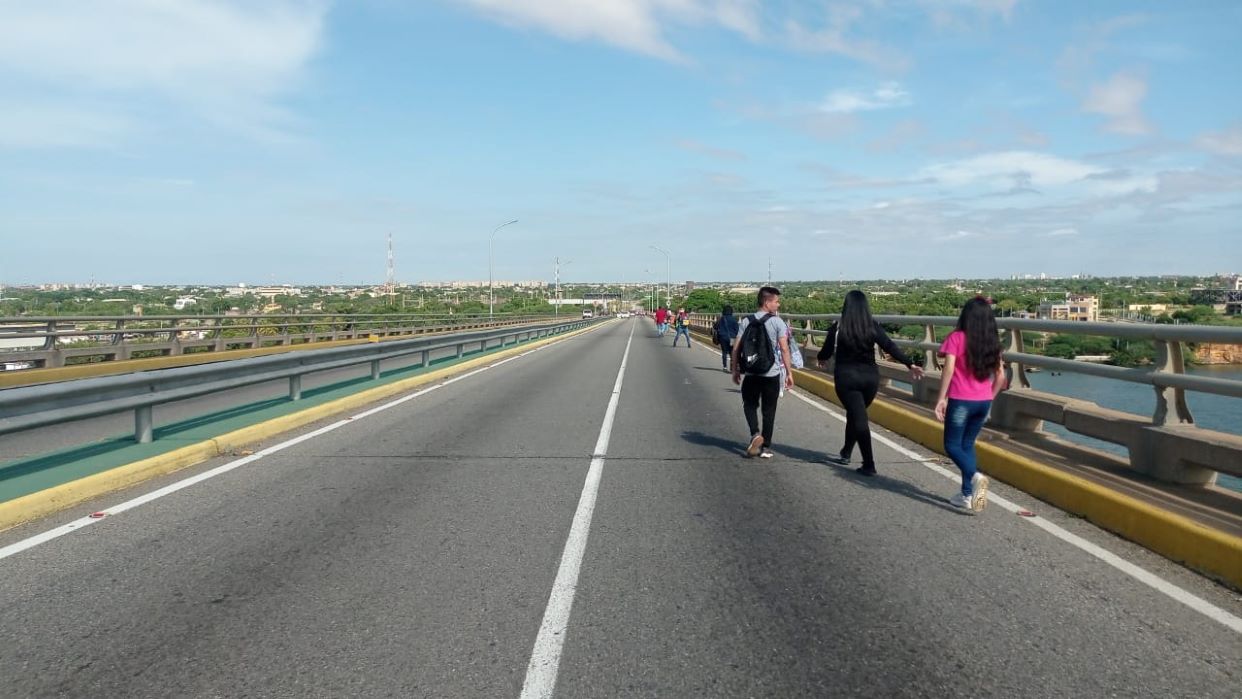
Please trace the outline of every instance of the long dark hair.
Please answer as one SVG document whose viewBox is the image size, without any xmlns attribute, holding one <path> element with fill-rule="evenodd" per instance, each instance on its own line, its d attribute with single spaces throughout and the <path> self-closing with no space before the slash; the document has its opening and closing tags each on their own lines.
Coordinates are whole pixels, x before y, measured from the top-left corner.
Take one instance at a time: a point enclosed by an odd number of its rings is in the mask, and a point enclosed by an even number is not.
<svg viewBox="0 0 1242 699">
<path fill-rule="evenodd" d="M 964 332 L 966 337 L 966 360 L 972 374 L 980 381 L 987 379 L 997 371 L 1001 358 L 1001 349 L 997 327 L 991 307 L 987 300 L 978 297 L 966 302 L 960 314 L 955 328 Z"/>
<path fill-rule="evenodd" d="M 723 306 L 722 315 L 730 316 L 734 314 L 733 306 L 727 304 Z"/>
<path fill-rule="evenodd" d="M 841 318 L 838 323 L 837 342 L 839 346 L 847 346 L 857 351 L 867 351 L 875 342 L 874 322 L 866 295 L 859 290 L 852 290 L 846 294 L 842 308 Z"/>
</svg>

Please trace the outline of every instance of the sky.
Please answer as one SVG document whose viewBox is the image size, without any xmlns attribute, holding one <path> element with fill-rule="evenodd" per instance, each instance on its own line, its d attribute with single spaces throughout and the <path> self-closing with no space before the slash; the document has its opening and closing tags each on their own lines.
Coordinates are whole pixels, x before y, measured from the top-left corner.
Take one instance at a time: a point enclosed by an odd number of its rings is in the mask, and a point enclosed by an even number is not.
<svg viewBox="0 0 1242 699">
<path fill-rule="evenodd" d="M 1242 2 L 1224 1 L 864 0 L 857 2 L 728 0 L 59 0 L 0 0 L 0 283 L 383 283 L 391 234 L 398 282 L 487 279 L 490 262 L 497 280 L 551 280 L 559 257 L 562 281 L 749 280 L 776 279 L 1006 278 L 1014 274 L 1144 275 L 1242 273 Z"/>
</svg>

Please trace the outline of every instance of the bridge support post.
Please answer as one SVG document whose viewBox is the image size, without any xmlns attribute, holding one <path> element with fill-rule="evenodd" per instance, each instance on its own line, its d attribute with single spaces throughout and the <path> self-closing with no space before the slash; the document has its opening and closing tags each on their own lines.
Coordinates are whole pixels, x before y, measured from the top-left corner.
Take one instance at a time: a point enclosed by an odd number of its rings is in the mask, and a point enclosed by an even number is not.
<svg viewBox="0 0 1242 699">
<path fill-rule="evenodd" d="M 1023 364 L 1016 362 L 1006 362 L 1007 388 L 1021 387 L 1029 389 L 1031 386 Z M 1020 329 L 1015 328 L 1008 330 L 1006 352 L 1019 353 L 1024 353 L 1024 341 Z M 1016 377 L 1018 386 L 1013 385 Z"/>
<path fill-rule="evenodd" d="M 139 407 L 135 409 L 135 440 L 139 443 L 149 443 L 153 441 L 153 411 L 152 406 L 148 405 Z"/>
<path fill-rule="evenodd" d="M 809 350 L 819 349 L 815 343 L 814 338 L 808 331 L 805 335 L 803 346 Z M 807 331 L 813 330 L 813 321 L 809 319 L 806 320 L 804 329 Z"/>
<path fill-rule="evenodd" d="M 289 376 L 289 397 L 291 401 L 297 401 L 301 399 L 301 375 Z"/>
<path fill-rule="evenodd" d="M 1152 423 L 1157 426 L 1163 426 L 1169 423 L 1169 408 L 1172 403 L 1176 417 L 1176 424 L 1194 425 L 1194 419 L 1186 401 L 1184 389 L 1172 387 L 1155 386 L 1156 398 L 1156 406 Z M 1181 343 L 1177 341 L 1172 342 L 1157 340 L 1155 344 L 1157 357 L 1156 366 L 1156 374 L 1184 374 L 1185 370 L 1184 357 Z"/>
</svg>

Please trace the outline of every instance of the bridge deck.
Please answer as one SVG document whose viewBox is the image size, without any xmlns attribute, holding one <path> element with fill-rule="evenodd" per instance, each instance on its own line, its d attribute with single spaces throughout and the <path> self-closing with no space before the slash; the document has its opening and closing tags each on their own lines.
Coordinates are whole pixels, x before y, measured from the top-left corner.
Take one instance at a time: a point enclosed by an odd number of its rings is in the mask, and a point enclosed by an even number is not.
<svg viewBox="0 0 1242 699">
<path fill-rule="evenodd" d="M 842 421 L 817 398 L 786 396 L 781 405 L 772 461 L 741 458 L 745 430 L 738 394 L 709 350 L 672 348 L 640 320 L 615 323 L 447 385 L 0 561 L 0 675 L 13 695 L 234 696 L 506 696 L 521 691 L 628 343 L 628 358 L 555 678 L 561 696 L 994 696 L 1238 696 L 1242 641 L 1228 623 L 1242 615 L 1240 596 L 998 483 L 994 494 L 1038 514 L 1034 520 L 994 506 L 978 517 L 963 516 L 945 503 L 956 484 L 909 454 L 877 442 L 880 477 L 866 480 L 822 460 L 840 444 Z M 1212 619 L 1066 541 L 1076 536 L 1132 562 L 1218 609 Z M 0 535 L 0 548 L 184 477 L 187 472 Z M 924 457 L 930 453 L 876 430 L 900 448 Z M 220 459 L 191 470 L 202 474 L 227 462 Z"/>
</svg>

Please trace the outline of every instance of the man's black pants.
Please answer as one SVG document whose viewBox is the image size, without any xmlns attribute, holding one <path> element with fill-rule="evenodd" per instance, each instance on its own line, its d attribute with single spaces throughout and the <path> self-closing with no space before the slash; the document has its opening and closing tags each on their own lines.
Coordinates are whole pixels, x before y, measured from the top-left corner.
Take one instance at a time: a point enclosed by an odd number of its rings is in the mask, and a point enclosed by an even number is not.
<svg viewBox="0 0 1242 699">
<path fill-rule="evenodd" d="M 781 376 L 770 377 L 747 375 L 743 379 L 741 386 L 744 412 L 751 435 L 762 432 L 764 447 L 771 447 L 777 406 L 781 387 Z M 757 413 L 761 403 L 763 422 L 760 431 Z"/>
</svg>

